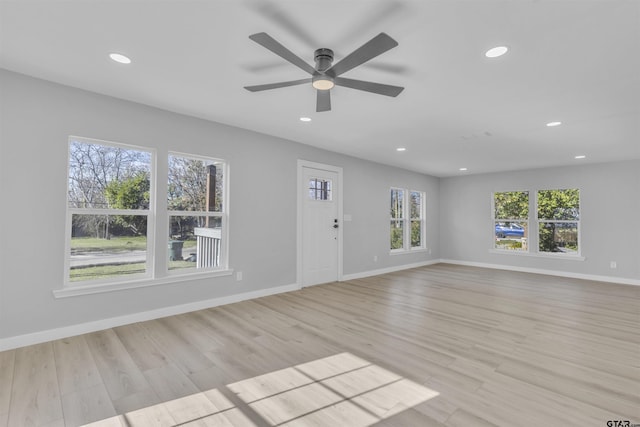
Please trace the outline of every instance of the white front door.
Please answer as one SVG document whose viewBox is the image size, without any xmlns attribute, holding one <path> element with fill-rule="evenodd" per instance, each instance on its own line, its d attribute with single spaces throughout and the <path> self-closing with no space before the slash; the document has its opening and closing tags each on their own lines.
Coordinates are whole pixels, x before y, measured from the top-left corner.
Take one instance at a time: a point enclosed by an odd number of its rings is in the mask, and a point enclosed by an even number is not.
<svg viewBox="0 0 640 427">
<path fill-rule="evenodd" d="M 339 176 L 339 169 L 328 166 L 313 164 L 314 168 L 307 163 L 300 163 L 299 177 L 301 181 L 298 186 L 301 214 L 299 228 L 299 241 L 301 252 L 299 259 L 300 278 L 302 287 L 339 280 L 339 265 L 341 229 L 342 223 L 339 217 L 340 193 Z"/>
</svg>

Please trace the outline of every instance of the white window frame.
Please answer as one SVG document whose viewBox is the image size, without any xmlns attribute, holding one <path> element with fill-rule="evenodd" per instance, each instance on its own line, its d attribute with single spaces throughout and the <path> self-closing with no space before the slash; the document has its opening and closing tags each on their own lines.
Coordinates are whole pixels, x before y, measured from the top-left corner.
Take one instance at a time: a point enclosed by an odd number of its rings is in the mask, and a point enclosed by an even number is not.
<svg viewBox="0 0 640 427">
<path fill-rule="evenodd" d="M 536 253 L 541 256 L 550 257 L 567 258 L 571 259 L 572 258 L 583 260 L 585 259 L 581 255 L 582 246 L 581 239 L 581 208 L 582 204 L 580 200 L 581 198 L 581 190 L 578 188 L 547 188 L 543 189 L 537 189 L 535 193 L 535 211 L 529 215 L 535 215 L 536 233 Z M 556 220 L 540 219 L 538 216 L 538 193 L 541 191 L 561 191 L 564 190 L 578 190 L 578 210 L 579 220 Z M 577 251 L 574 253 L 550 252 L 540 251 L 539 238 L 540 240 L 540 223 L 575 223 L 577 230 Z"/>
<path fill-rule="evenodd" d="M 165 233 L 168 246 L 169 240 L 168 230 L 171 216 L 201 216 L 213 218 L 221 218 L 221 250 L 219 265 L 216 267 L 197 269 L 183 269 L 169 270 L 168 257 L 165 261 L 165 271 L 168 276 L 187 276 L 207 272 L 226 271 L 229 269 L 228 250 L 229 246 L 228 237 L 228 168 L 228 163 L 222 159 L 212 157 L 196 155 L 173 151 L 168 151 L 167 164 L 168 165 L 169 156 L 179 157 L 207 162 L 212 162 L 221 164 L 223 169 L 222 173 L 223 177 L 222 192 L 222 210 L 218 212 L 192 211 L 171 210 L 166 206 L 167 219 Z M 168 178 L 165 183 L 165 190 L 168 183 Z"/>
<path fill-rule="evenodd" d="M 392 221 L 401 221 L 403 228 L 403 248 L 390 249 L 390 254 L 397 254 L 414 252 L 426 250 L 426 193 L 423 191 L 397 187 L 391 187 L 389 191 L 389 197 L 392 191 L 402 191 L 402 218 L 390 218 L 389 228 Z M 411 193 L 420 193 L 420 218 L 416 220 L 411 218 Z M 411 226 L 414 221 L 419 221 L 421 225 L 420 230 L 420 246 L 411 247 Z"/>
<path fill-rule="evenodd" d="M 69 189 L 70 142 L 75 141 L 146 152 L 151 154 L 150 167 L 149 210 L 111 209 L 87 209 L 70 207 L 68 197 L 65 197 L 66 212 L 65 227 L 65 250 L 63 288 L 53 290 L 54 298 L 61 298 L 177 283 L 187 283 L 193 280 L 233 275 L 234 271 L 229 266 L 229 210 L 230 166 L 226 160 L 213 157 L 177 152 L 164 152 L 161 160 L 156 149 L 152 148 L 71 135 L 68 139 L 66 195 Z M 223 164 L 223 189 L 222 212 L 210 212 L 203 216 L 221 217 L 221 253 L 219 266 L 210 268 L 179 270 L 168 271 L 169 215 L 201 216 L 201 212 L 168 210 L 166 195 L 168 180 L 167 166 L 169 154 L 195 159 L 219 162 Z M 128 276 L 73 282 L 69 281 L 72 222 L 72 215 L 78 214 L 147 215 L 147 247 L 145 267 L 145 273 Z M 158 162 L 164 162 L 164 167 L 158 168 Z"/>
<path fill-rule="evenodd" d="M 410 251 L 415 251 L 424 250 L 426 247 L 425 237 L 426 235 L 425 227 L 426 229 L 426 193 L 423 191 L 413 190 L 409 190 L 407 194 L 407 205 L 408 235 L 408 243 Z M 411 218 L 411 193 L 420 193 L 420 216 L 417 220 Z M 411 246 L 411 228 L 412 222 L 416 221 L 420 222 L 420 246 Z"/>
<path fill-rule="evenodd" d="M 521 256 L 578 261 L 584 261 L 586 258 L 582 255 L 581 232 L 581 219 L 577 220 L 540 220 L 538 217 L 538 191 L 576 189 L 581 194 L 580 188 L 572 187 L 566 187 L 564 188 L 550 188 L 527 190 L 509 190 L 499 191 L 491 193 L 491 220 L 492 236 L 490 252 L 495 254 Z M 529 217 L 527 221 L 529 228 L 529 234 L 527 243 L 528 247 L 528 251 L 520 250 L 495 249 L 495 214 L 494 197 L 495 193 L 506 192 L 511 191 L 529 191 Z M 539 231 L 540 223 L 548 223 L 546 222 L 569 223 L 577 223 L 577 229 L 578 249 L 576 253 L 548 252 L 542 252 L 539 248 Z M 580 211 L 580 218 L 583 216 Z M 581 201 L 579 206 L 582 206 Z"/>
<path fill-rule="evenodd" d="M 527 254 L 530 253 L 531 243 L 531 231 L 529 218 L 531 215 L 531 191 L 527 190 L 508 190 L 504 191 L 496 191 L 491 194 L 491 205 L 492 227 L 492 250 L 500 252 L 509 253 Z M 495 218 L 495 195 L 502 193 L 511 193 L 513 192 L 527 193 L 528 197 L 528 208 L 529 217 L 525 218 Z M 528 231 L 528 235 L 526 239 L 526 249 L 510 249 L 496 248 L 496 242 L 495 227 L 498 222 L 513 222 L 526 223 L 526 228 Z"/>
<path fill-rule="evenodd" d="M 65 198 L 66 210 L 65 239 L 65 249 L 64 288 L 72 289 L 87 286 L 97 286 L 115 283 L 124 283 L 153 278 L 153 265 L 155 242 L 155 235 L 153 231 L 155 227 L 155 181 L 157 156 L 154 149 L 115 142 L 83 137 L 69 136 L 68 140 L 66 189 L 68 195 L 69 187 L 69 167 L 72 141 L 95 145 L 145 152 L 150 154 L 150 174 L 149 209 L 144 210 L 130 209 L 95 208 L 80 208 L 70 207 L 68 197 Z M 70 264 L 72 224 L 73 215 L 103 215 L 107 216 L 126 215 L 147 216 L 147 244 L 145 262 L 145 272 L 128 276 L 120 276 L 113 278 L 71 282 L 70 277 L 71 268 Z"/>
</svg>

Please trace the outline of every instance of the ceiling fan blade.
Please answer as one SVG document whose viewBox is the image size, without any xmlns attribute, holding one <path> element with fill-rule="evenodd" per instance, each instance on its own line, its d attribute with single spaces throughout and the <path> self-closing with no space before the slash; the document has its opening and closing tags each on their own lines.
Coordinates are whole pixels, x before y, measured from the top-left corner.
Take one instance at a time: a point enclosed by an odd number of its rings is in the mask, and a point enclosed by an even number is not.
<svg viewBox="0 0 640 427">
<path fill-rule="evenodd" d="M 276 54 L 284 59 L 300 68 L 308 73 L 313 75 L 316 71 L 312 66 L 308 64 L 302 59 L 296 55 L 266 33 L 262 32 L 263 33 L 257 33 L 249 36 L 250 39 Z"/>
<path fill-rule="evenodd" d="M 395 97 L 401 93 L 404 89 L 404 87 L 395 86 L 371 82 L 344 78 L 340 77 L 336 77 L 333 82 L 337 85 L 347 87 L 354 89 L 365 91 L 386 96 Z"/>
<path fill-rule="evenodd" d="M 363 45 L 341 60 L 332 67 L 325 72 L 334 77 L 342 74 L 368 61 L 398 45 L 396 41 L 385 33 L 381 33 Z"/>
<path fill-rule="evenodd" d="M 268 84 L 249 86 L 245 86 L 244 88 L 249 91 L 254 92 L 273 89 L 291 86 L 299 85 L 307 83 L 311 83 L 312 79 L 310 77 L 305 79 L 295 80 L 291 81 L 281 82 Z"/>
<path fill-rule="evenodd" d="M 330 90 L 317 90 L 317 100 L 316 111 L 319 112 L 330 111 L 331 109 Z"/>
</svg>

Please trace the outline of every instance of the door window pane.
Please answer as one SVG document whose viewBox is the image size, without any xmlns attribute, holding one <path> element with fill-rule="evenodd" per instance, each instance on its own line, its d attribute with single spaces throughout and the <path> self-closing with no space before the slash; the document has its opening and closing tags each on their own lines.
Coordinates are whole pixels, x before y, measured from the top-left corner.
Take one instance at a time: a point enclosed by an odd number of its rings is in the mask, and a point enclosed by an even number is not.
<svg viewBox="0 0 640 427">
<path fill-rule="evenodd" d="M 319 178 L 310 178 L 309 183 L 308 192 L 310 200 L 327 201 L 332 201 L 332 182 L 333 181 Z"/>
</svg>

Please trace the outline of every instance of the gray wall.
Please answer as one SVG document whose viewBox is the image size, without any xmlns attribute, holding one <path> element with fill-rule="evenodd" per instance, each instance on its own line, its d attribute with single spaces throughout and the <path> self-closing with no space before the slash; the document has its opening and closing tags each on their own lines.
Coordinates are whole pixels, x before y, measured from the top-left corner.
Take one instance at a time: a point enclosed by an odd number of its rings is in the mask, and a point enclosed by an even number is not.
<svg viewBox="0 0 640 427">
<path fill-rule="evenodd" d="M 296 196 L 297 158 L 344 167 L 344 211 L 354 219 L 344 225 L 344 274 L 352 274 L 437 259 L 439 179 L 317 149 L 290 141 L 160 110 L 63 86 L 0 70 L 0 198 L 2 205 L 0 212 L 0 339 L 75 325 L 247 292 L 296 284 Z M 154 148 L 161 157 L 171 150 L 226 159 L 230 165 L 230 268 L 243 271 L 243 280 L 238 282 L 232 277 L 222 277 L 113 292 L 57 299 L 51 293 L 63 286 L 64 262 L 67 148 L 69 134 Z M 427 243 L 433 251 L 396 256 L 389 256 L 389 190 L 391 186 L 423 190 L 427 195 Z M 266 192 L 255 188 L 265 182 L 277 191 Z"/>
<path fill-rule="evenodd" d="M 460 261 L 547 270 L 580 275 L 607 276 L 615 278 L 640 280 L 640 227 L 637 222 L 640 209 L 640 159 L 625 162 L 587 165 L 460 177 L 441 179 L 439 204 L 441 233 L 440 248 L 442 258 Z M 563 188 L 580 188 L 581 232 L 581 255 L 585 257 L 585 261 L 577 261 L 492 253 L 493 226 L 491 214 L 491 197 L 493 192 L 502 191 L 529 190 L 531 197 L 538 189 L 558 189 Z M 610 269 L 610 261 L 617 261 L 617 269 Z"/>
<path fill-rule="evenodd" d="M 640 279 L 640 228 L 636 222 L 640 206 L 640 160 L 609 164 L 602 164 L 439 179 L 326 151 L 285 140 L 111 98 L 0 70 L 0 237 L 0 340 L 13 337 L 243 293 L 296 284 L 296 159 L 330 164 L 344 168 L 344 213 L 352 216 L 352 221 L 344 223 L 344 275 L 358 274 L 438 259 L 525 268 L 636 280 Z M 161 157 L 171 150 L 226 159 L 230 165 L 230 268 L 243 271 L 243 281 L 237 282 L 234 277 L 220 277 L 92 295 L 55 299 L 51 291 L 62 288 L 64 260 L 67 148 L 69 134 L 154 148 Z M 491 192 L 498 191 L 548 189 L 552 188 L 579 188 L 581 192 L 582 235 L 581 246 L 584 262 L 492 253 Z M 389 187 L 399 187 L 425 191 L 427 199 L 427 245 L 432 251 L 389 256 Z M 256 183 L 266 181 L 279 191 L 256 191 Z M 619 268 L 611 270 L 608 262 L 616 260 Z"/>
</svg>

